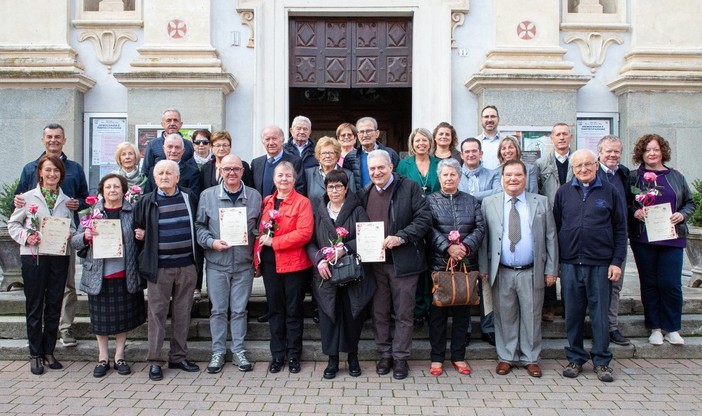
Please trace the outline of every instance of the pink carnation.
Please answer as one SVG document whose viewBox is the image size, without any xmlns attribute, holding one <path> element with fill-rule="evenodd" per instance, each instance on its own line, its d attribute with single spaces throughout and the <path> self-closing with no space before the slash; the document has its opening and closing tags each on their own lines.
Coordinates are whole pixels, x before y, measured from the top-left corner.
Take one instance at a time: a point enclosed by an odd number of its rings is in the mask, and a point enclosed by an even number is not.
<svg viewBox="0 0 702 416">
<path fill-rule="evenodd" d="M 85 203 L 92 206 L 93 205 L 97 204 L 98 200 L 98 197 L 93 195 L 91 195 L 87 197 L 86 196 Z"/>
<path fill-rule="evenodd" d="M 32 204 L 28 206 L 28 212 L 31 214 L 36 214 L 38 210 L 38 206 L 36 204 Z"/>
<path fill-rule="evenodd" d="M 132 185 L 134 186 L 130 187 L 130 192 L 135 195 L 138 195 L 142 193 L 142 189 L 137 185 Z"/>
<path fill-rule="evenodd" d="M 648 182 L 655 182 L 657 179 L 657 175 L 653 172 L 647 172 L 643 174 L 643 179 Z"/>
<path fill-rule="evenodd" d="M 270 220 L 277 220 L 280 216 L 279 211 L 275 210 L 270 210 L 269 212 L 269 216 Z"/>
<path fill-rule="evenodd" d="M 457 230 L 453 230 L 449 232 L 448 237 L 449 241 L 450 241 L 453 243 L 459 243 L 460 235 L 460 234 Z"/>
<path fill-rule="evenodd" d="M 341 238 L 347 237 L 346 236 L 350 233 L 343 227 L 337 227 L 336 230 L 337 235 Z"/>
</svg>

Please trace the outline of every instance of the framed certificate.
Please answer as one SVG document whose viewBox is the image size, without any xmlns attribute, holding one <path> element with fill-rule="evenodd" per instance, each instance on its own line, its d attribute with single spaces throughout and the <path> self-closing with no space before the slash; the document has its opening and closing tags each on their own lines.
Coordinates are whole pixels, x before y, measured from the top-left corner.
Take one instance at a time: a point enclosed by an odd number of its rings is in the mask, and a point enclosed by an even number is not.
<svg viewBox="0 0 702 416">
<path fill-rule="evenodd" d="M 93 238 L 93 258 L 97 259 L 112 258 L 119 258 L 123 257 L 123 244 L 121 226 L 120 220 L 115 220 L 104 219 L 100 220 L 93 220 L 94 229 L 96 233 Z"/>
<path fill-rule="evenodd" d="M 38 254 L 57 255 L 66 255 L 66 252 L 68 244 L 68 239 L 70 235 L 70 228 L 71 220 L 67 218 L 48 216 L 42 218 L 40 227 L 41 237 L 40 243 L 38 247 Z"/>
<path fill-rule="evenodd" d="M 220 239 L 225 241 L 230 246 L 244 246 L 248 245 L 248 221 L 247 212 L 245 207 L 234 207 L 230 208 L 219 208 L 220 235 Z"/>
<path fill-rule="evenodd" d="M 670 219 L 672 215 L 671 207 L 669 203 L 660 204 L 643 207 L 646 230 L 649 242 L 661 241 L 665 240 L 676 239 L 678 236 L 675 228 Z"/>
<path fill-rule="evenodd" d="M 366 263 L 373 262 L 385 262 L 385 250 L 383 244 L 385 238 L 384 231 L 384 223 L 380 221 L 378 222 L 357 222 L 356 225 L 357 252 L 361 258 L 362 262 Z"/>
</svg>

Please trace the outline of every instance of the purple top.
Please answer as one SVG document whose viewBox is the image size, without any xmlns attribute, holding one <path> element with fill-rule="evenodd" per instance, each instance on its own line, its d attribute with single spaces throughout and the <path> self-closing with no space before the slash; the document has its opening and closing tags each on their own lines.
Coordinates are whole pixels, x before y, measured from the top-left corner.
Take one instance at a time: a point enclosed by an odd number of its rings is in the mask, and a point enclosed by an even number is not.
<svg viewBox="0 0 702 416">
<path fill-rule="evenodd" d="M 648 172 L 654 172 L 657 176 L 656 184 L 660 195 L 656 196 L 653 204 L 657 205 L 666 203 L 670 204 L 672 213 L 677 212 L 676 205 L 676 195 L 668 183 L 666 175 L 671 171 L 667 169 L 663 170 L 654 170 L 648 169 L 641 165 L 637 170 L 637 184 L 641 189 L 641 185 L 645 183 L 643 175 Z M 687 238 L 680 238 L 653 242 L 649 242 L 645 226 L 642 226 L 642 231 L 639 237 L 631 237 L 631 241 L 662 246 L 684 248 L 686 247 Z"/>
</svg>

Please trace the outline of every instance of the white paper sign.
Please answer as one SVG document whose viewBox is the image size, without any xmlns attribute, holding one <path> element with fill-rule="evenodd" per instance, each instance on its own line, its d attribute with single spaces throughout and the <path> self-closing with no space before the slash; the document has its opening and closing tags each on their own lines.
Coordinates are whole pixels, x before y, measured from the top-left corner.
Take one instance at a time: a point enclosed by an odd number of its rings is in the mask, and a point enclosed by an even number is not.
<svg viewBox="0 0 702 416">
<path fill-rule="evenodd" d="M 93 239 L 93 258 L 97 259 L 112 258 L 119 258 L 123 257 L 123 244 L 121 226 L 120 220 L 100 219 L 102 220 L 93 220 L 93 224 L 95 232 Z"/>
<path fill-rule="evenodd" d="M 220 233 L 220 239 L 225 241 L 230 246 L 244 246 L 248 245 L 248 220 L 246 207 L 233 207 L 231 208 L 220 208 L 219 211 Z"/>
<path fill-rule="evenodd" d="M 643 208 L 646 230 L 649 242 L 668 240 L 679 238 L 678 237 L 676 230 L 670 219 L 672 215 L 671 207 L 669 203 L 662 203 L 664 204 L 651 205 Z"/>
<path fill-rule="evenodd" d="M 70 233 L 70 228 L 71 220 L 67 218 L 63 218 L 50 216 L 47 216 L 42 218 L 40 229 L 41 235 L 41 239 L 38 248 L 38 254 L 57 255 L 66 255 L 68 240 Z"/>
<path fill-rule="evenodd" d="M 373 262 L 385 262 L 385 250 L 383 244 L 385 238 L 384 231 L 384 223 L 381 221 L 377 222 L 356 222 L 356 238 L 357 252 L 361 258 L 362 262 L 366 263 Z"/>
</svg>

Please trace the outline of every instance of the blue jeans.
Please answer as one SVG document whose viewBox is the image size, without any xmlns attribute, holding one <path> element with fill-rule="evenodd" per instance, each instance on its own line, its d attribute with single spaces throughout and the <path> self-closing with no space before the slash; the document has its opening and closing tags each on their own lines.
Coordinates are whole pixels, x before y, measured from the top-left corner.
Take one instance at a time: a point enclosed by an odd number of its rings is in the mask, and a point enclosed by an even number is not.
<svg viewBox="0 0 702 416">
<path fill-rule="evenodd" d="M 247 307 L 253 284 L 253 272 L 251 268 L 243 271 L 234 273 L 223 271 L 208 267 L 206 273 L 208 293 L 212 306 L 210 318 L 210 328 L 212 339 L 212 353 L 224 353 L 226 348 L 227 331 L 230 327 L 232 337 L 231 350 L 234 353 L 244 350 L 244 341 L 247 331 Z M 228 323 L 228 313 L 231 309 L 231 315 Z"/>
<path fill-rule="evenodd" d="M 564 299 L 566 330 L 569 346 L 565 348 L 566 359 L 570 362 L 582 365 L 591 358 L 595 366 L 607 366 L 613 357 L 609 350 L 608 313 L 610 298 L 611 285 L 608 279 L 608 266 L 592 266 L 561 263 L 561 283 Z M 590 354 L 585 351 L 583 345 L 586 309 L 589 309 L 592 326 L 592 348 Z"/>
<path fill-rule="evenodd" d="M 631 246 L 639 274 L 641 297 L 644 309 L 645 325 L 647 329 L 661 329 L 667 332 L 679 331 L 681 327 L 681 319 L 683 298 L 681 284 L 681 277 L 683 261 L 683 248 L 671 247 L 640 243 L 632 241 Z"/>
</svg>

